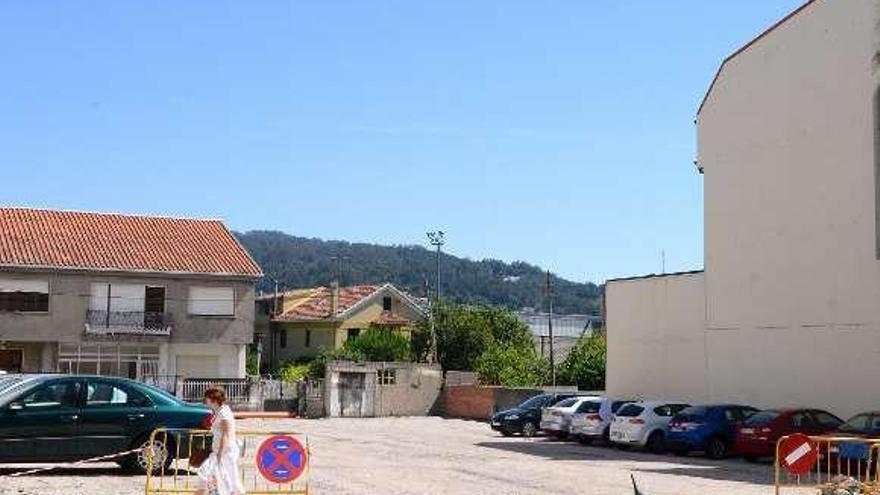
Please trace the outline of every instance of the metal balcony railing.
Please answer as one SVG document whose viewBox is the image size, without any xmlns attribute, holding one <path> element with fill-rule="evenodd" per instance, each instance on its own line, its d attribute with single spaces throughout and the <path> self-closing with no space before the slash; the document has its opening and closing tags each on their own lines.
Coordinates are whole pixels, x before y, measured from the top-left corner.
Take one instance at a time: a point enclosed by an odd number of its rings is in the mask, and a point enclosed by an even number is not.
<svg viewBox="0 0 880 495">
<path fill-rule="evenodd" d="M 126 311 L 88 310 L 85 327 L 87 333 L 98 334 L 121 334 L 144 335 L 157 335 L 161 336 L 170 335 L 171 329 L 171 315 L 167 313 L 156 312 Z"/>
</svg>

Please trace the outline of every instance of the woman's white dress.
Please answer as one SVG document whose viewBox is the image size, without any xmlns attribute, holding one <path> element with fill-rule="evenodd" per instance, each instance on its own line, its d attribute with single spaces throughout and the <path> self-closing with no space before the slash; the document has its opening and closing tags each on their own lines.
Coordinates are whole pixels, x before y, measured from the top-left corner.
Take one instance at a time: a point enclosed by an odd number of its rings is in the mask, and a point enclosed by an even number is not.
<svg viewBox="0 0 880 495">
<path fill-rule="evenodd" d="M 212 492 L 216 491 L 217 495 L 241 495 L 245 493 L 239 466 L 240 453 L 237 441 L 234 415 L 229 405 L 223 405 L 217 410 L 211 426 L 212 436 L 212 453 L 198 469 L 197 474 L 199 478 Z M 220 440 L 222 433 L 221 425 L 222 421 L 228 421 L 230 425 L 224 451 L 220 453 Z"/>
</svg>

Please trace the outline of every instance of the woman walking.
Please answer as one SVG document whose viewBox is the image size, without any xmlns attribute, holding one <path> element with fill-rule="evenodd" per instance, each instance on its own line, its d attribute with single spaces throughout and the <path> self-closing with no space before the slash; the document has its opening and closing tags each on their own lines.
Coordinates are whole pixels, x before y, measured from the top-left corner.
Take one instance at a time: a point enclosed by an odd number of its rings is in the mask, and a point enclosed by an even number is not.
<svg viewBox="0 0 880 495">
<path fill-rule="evenodd" d="M 212 446 L 210 455 L 196 471 L 200 481 L 197 495 L 207 495 L 216 493 L 218 495 L 244 495 L 244 490 L 239 465 L 240 454 L 236 436 L 235 418 L 231 409 L 226 403 L 226 393 L 221 387 L 211 387 L 204 394 L 205 402 L 214 412 L 211 428 L 212 436 Z"/>
</svg>

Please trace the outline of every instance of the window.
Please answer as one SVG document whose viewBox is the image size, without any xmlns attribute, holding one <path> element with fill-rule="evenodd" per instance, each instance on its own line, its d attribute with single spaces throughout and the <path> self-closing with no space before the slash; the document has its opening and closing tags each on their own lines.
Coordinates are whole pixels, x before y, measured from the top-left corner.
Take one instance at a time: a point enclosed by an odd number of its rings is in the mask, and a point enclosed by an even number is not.
<svg viewBox="0 0 880 495">
<path fill-rule="evenodd" d="M 842 424 L 842 421 L 838 418 L 829 413 L 822 411 L 812 411 L 812 415 L 817 424 L 824 428 L 836 428 Z"/>
<path fill-rule="evenodd" d="M 807 427 L 807 426 L 811 425 L 811 420 L 806 412 L 799 412 L 794 414 L 790 417 L 791 425 L 797 428 Z"/>
<path fill-rule="evenodd" d="M 86 399 L 86 407 L 128 406 L 145 407 L 150 404 L 148 399 L 142 394 L 134 390 L 127 390 L 109 383 L 89 383 L 87 388 Z"/>
<path fill-rule="evenodd" d="M 383 310 L 386 311 L 391 311 L 392 309 L 392 298 L 388 296 L 384 296 L 386 297 L 383 297 Z"/>
<path fill-rule="evenodd" d="M 562 400 L 553 405 L 553 407 L 564 408 L 573 406 L 579 400 L 576 398 L 569 398 Z"/>
<path fill-rule="evenodd" d="M 847 433 L 862 433 L 867 431 L 871 420 L 870 416 L 866 414 L 860 414 L 850 419 L 844 424 L 840 426 L 839 431 Z"/>
<path fill-rule="evenodd" d="M 576 413 L 598 413 L 600 409 L 601 402 L 595 401 L 584 401 L 577 407 Z"/>
<path fill-rule="evenodd" d="M 754 414 L 748 418 L 746 422 L 746 426 L 761 426 L 768 425 L 774 421 L 780 416 L 780 412 L 776 410 L 765 410 Z"/>
<path fill-rule="evenodd" d="M 287 346 L 287 330 L 285 329 L 281 329 L 279 335 L 279 344 L 281 348 L 286 348 Z"/>
<path fill-rule="evenodd" d="M 682 404 L 668 404 L 666 405 L 658 406 L 653 410 L 656 415 L 663 417 L 670 417 L 687 408 L 689 406 Z"/>
<path fill-rule="evenodd" d="M 312 331 L 308 329 L 307 329 L 305 333 L 305 347 L 311 347 L 311 343 Z"/>
<path fill-rule="evenodd" d="M 396 384 L 396 369 L 386 369 L 384 370 L 378 370 L 378 378 L 379 384 L 384 386 Z"/>
<path fill-rule="evenodd" d="M 44 410 L 58 408 L 72 408 L 76 407 L 79 393 L 79 383 L 66 381 L 41 386 L 23 397 L 18 401 L 27 409 Z"/>
<path fill-rule="evenodd" d="M 611 411 L 612 413 L 616 413 L 621 407 L 631 402 L 629 401 L 613 401 L 611 407 Z"/>
<path fill-rule="evenodd" d="M 624 417 L 636 417 L 642 414 L 644 408 L 638 405 L 630 403 L 625 405 L 621 408 L 617 414 L 617 416 Z"/>
<path fill-rule="evenodd" d="M 231 287 L 191 287 L 189 291 L 189 306 L 188 311 L 190 315 L 199 316 L 234 316 L 234 289 Z"/>
<path fill-rule="evenodd" d="M 360 332 L 360 328 L 349 328 L 347 332 L 347 340 L 351 340 L 359 336 Z"/>
<path fill-rule="evenodd" d="M 48 281 L 33 280 L 0 279 L 0 311 L 33 312 L 47 312 L 49 301 Z"/>
</svg>

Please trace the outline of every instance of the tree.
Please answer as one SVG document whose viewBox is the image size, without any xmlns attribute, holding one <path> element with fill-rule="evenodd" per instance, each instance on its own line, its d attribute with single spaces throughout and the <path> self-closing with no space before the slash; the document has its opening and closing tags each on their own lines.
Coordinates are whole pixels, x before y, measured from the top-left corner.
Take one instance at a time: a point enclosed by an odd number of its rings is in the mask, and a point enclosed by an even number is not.
<svg viewBox="0 0 880 495">
<path fill-rule="evenodd" d="M 577 385 L 580 390 L 604 390 L 605 386 L 606 356 L 606 337 L 604 333 L 598 333 L 588 337 L 582 337 L 572 349 L 557 371 L 558 382 L 573 385 Z"/>
<path fill-rule="evenodd" d="M 345 347 L 360 353 L 369 361 L 383 361 L 387 362 L 404 361 L 409 361 L 411 356 L 409 340 L 399 332 L 385 328 L 371 327 L 353 339 L 346 342 Z"/>
<path fill-rule="evenodd" d="M 535 352 L 534 347 L 526 348 L 520 347 L 495 345 L 478 357 L 475 368 L 479 376 L 481 383 L 488 385 L 500 385 L 512 387 L 528 387 L 539 386 L 545 382 L 550 363 Z"/>
</svg>

